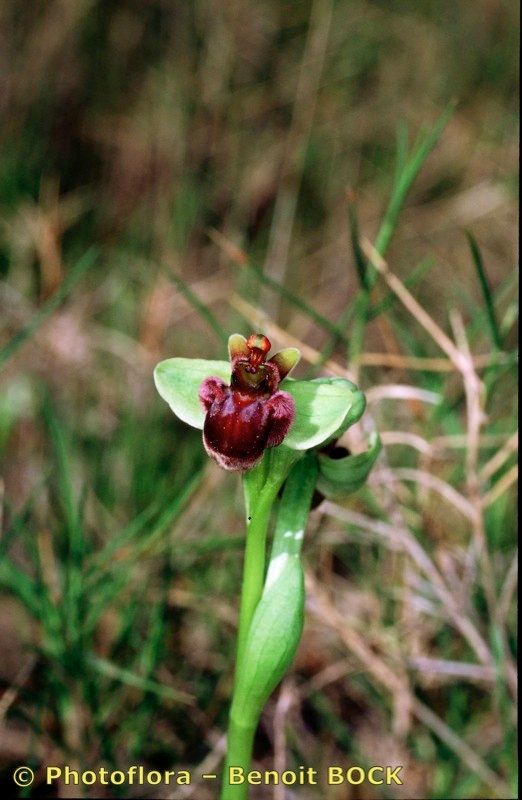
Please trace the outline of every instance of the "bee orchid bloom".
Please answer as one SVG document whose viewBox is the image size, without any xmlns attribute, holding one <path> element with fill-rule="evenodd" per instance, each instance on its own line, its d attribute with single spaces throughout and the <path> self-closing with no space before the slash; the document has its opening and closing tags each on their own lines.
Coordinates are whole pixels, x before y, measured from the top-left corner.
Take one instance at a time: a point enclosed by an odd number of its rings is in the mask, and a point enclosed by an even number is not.
<svg viewBox="0 0 522 800">
<path fill-rule="evenodd" d="M 252 468 L 262 457 L 265 449 L 281 444 L 295 419 L 295 403 L 293 397 L 285 391 L 278 390 L 278 386 L 299 360 L 299 352 L 294 348 L 288 348 L 279 352 L 267 361 L 267 356 L 272 346 L 266 335 L 254 334 L 247 339 L 237 333 L 229 339 L 229 351 L 231 366 L 231 378 L 229 386 L 221 378 L 210 376 L 203 381 L 199 390 L 199 398 L 206 412 L 203 430 L 203 443 L 208 454 L 215 459 L 220 466 L 227 470 L 244 471 Z"/>
<path fill-rule="evenodd" d="M 246 471 L 257 464 L 267 449 L 279 446 L 302 453 L 320 446 L 338 437 L 363 414 L 365 403 L 364 396 L 352 382 L 339 377 L 323 377 L 310 380 L 294 380 L 289 374 L 300 358 L 299 350 L 287 347 L 269 358 L 270 341 L 262 334 L 254 334 L 247 339 L 238 333 L 229 337 L 229 361 L 173 357 L 160 362 L 154 370 L 154 380 L 159 393 L 179 419 L 191 426 L 203 431 L 203 442 L 206 450 L 224 469 Z"/>
</svg>

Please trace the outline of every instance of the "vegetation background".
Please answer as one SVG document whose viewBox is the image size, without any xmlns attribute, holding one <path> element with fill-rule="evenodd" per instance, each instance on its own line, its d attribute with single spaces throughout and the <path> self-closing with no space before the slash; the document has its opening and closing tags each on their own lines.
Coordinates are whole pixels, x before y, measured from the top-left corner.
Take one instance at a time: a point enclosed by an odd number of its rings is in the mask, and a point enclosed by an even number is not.
<svg viewBox="0 0 522 800">
<path fill-rule="evenodd" d="M 3 0 L 0 9 L 0 450 L 1 463 L 0 618 L 0 766 L 3 789 L 13 793 L 12 769 L 26 763 L 37 773 L 31 796 L 79 796 L 79 790 L 44 786 L 44 764 L 165 768 L 219 771 L 231 684 L 243 540 L 242 502 L 238 478 L 207 462 L 198 432 L 179 424 L 155 392 L 150 374 L 157 360 L 171 355 L 222 358 L 228 333 L 263 330 L 277 346 L 302 342 L 301 374 L 355 375 L 369 398 L 365 421 L 348 438 L 352 450 L 363 449 L 369 430 L 380 430 L 385 450 L 368 486 L 349 498 L 324 501 L 313 514 L 305 548 L 308 600 L 305 634 L 293 669 L 268 705 L 256 740 L 255 759 L 260 768 L 403 765 L 404 785 L 252 789 L 253 799 L 483 798 L 516 796 L 515 658 L 516 302 L 516 225 L 518 4 L 509 0 L 257 0 Z M 423 125 L 431 127 L 454 99 L 457 106 L 410 190 L 399 217 L 385 214 L 409 128 L 410 146 Z M 393 237 L 385 256 L 390 273 L 365 288 L 366 259 L 384 218 Z M 217 786 L 196 782 L 186 790 L 133 789 L 135 796 L 213 798 Z M 129 795 L 97 786 L 84 795 Z"/>
</svg>

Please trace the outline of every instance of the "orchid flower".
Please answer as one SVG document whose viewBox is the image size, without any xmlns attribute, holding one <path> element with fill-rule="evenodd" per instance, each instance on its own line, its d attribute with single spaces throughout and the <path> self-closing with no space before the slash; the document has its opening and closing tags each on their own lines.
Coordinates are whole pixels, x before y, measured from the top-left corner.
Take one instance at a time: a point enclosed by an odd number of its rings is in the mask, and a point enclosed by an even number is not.
<svg viewBox="0 0 522 800">
<path fill-rule="evenodd" d="M 321 446 L 341 435 L 348 427 L 359 419 L 365 408 L 365 398 L 355 385 L 346 379 L 333 377 L 305 380 L 294 380 L 288 376 L 299 360 L 300 354 L 296 348 L 286 348 L 267 359 L 272 344 L 263 334 L 253 334 L 248 339 L 237 333 L 229 338 L 229 362 L 181 358 L 171 358 L 159 363 L 154 372 L 155 383 L 159 393 L 179 419 L 203 431 L 203 443 L 207 453 L 225 469 L 243 471 L 252 469 L 261 459 L 265 450 L 282 444 L 295 451 L 304 451 Z"/>
</svg>

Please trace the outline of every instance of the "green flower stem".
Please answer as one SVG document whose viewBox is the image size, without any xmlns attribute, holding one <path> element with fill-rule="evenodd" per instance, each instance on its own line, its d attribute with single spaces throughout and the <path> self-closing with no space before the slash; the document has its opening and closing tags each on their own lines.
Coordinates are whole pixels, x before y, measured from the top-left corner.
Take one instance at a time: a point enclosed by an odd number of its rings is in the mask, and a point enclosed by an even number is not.
<svg viewBox="0 0 522 800">
<path fill-rule="evenodd" d="M 236 673 L 239 669 L 251 620 L 262 593 L 265 569 L 266 549 L 266 539 L 271 510 L 281 484 L 275 486 L 272 482 L 263 487 L 255 504 L 251 500 L 247 500 L 247 508 L 253 505 L 250 520 L 247 524 L 247 529 L 242 590 L 240 606 L 238 640 L 236 663 Z M 247 490 L 245 486 L 245 495 Z"/>
<path fill-rule="evenodd" d="M 299 456 L 283 446 L 272 451 L 258 473 L 253 470 L 245 476 L 245 492 L 247 515 L 251 513 L 246 550 L 236 675 L 229 725 L 227 755 L 224 767 L 221 800 L 247 800 L 249 783 L 230 784 L 231 767 L 241 768 L 245 775 L 250 769 L 255 731 L 264 705 L 293 659 L 302 632 L 304 605 L 304 586 L 300 556 L 306 522 L 317 477 L 316 455 L 309 454 L 287 474 Z M 288 474 L 287 481 L 278 513 L 270 562 L 266 582 L 263 588 L 266 535 L 271 504 Z M 259 491 L 260 475 L 267 475 L 266 480 L 256 499 L 255 491 Z"/>
<path fill-rule="evenodd" d="M 262 593 L 265 573 L 266 551 L 266 538 L 272 508 L 278 493 L 294 463 L 302 457 L 302 452 L 291 450 L 283 445 L 267 451 L 259 464 L 244 475 L 243 482 L 247 528 L 242 590 L 240 605 L 238 639 L 236 662 L 236 677 L 239 673 L 246 640 L 252 618 Z"/>
<path fill-rule="evenodd" d="M 235 681 L 236 686 L 242 663 L 251 622 L 262 593 L 265 573 L 266 551 L 266 540 L 272 507 L 281 486 L 288 472 L 274 473 L 265 481 L 269 454 L 265 454 L 262 462 L 244 476 L 244 491 L 247 520 L 247 528 L 242 587 L 240 606 Z M 231 708 L 227 738 L 227 753 L 224 768 L 221 800 L 246 800 L 248 793 L 248 784 L 230 785 L 229 780 L 229 770 L 231 766 L 240 766 L 247 772 L 251 765 L 253 744 L 257 722 L 252 723 L 234 714 Z"/>
<path fill-rule="evenodd" d="M 224 766 L 221 796 L 221 800 L 248 800 L 248 783 L 236 784 L 230 784 L 230 768 L 235 767 L 241 767 L 246 775 L 250 768 L 252 758 L 253 744 L 257 723 L 252 725 L 236 717 L 231 712 L 227 737 L 227 753 Z"/>
</svg>

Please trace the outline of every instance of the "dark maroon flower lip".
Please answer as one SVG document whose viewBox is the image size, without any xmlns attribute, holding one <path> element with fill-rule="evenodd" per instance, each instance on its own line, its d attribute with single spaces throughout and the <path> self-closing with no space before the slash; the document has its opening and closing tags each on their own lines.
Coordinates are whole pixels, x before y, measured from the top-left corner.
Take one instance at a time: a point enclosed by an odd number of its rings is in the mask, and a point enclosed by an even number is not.
<svg viewBox="0 0 522 800">
<path fill-rule="evenodd" d="M 267 356 L 271 348 L 270 340 L 262 334 L 253 334 L 247 339 L 237 334 L 229 338 L 229 350 L 232 370 L 230 386 L 217 377 L 209 377 L 202 382 L 199 391 L 199 398 L 206 412 L 203 430 L 203 441 L 206 451 L 223 469 L 244 471 L 252 468 L 262 457 L 265 449 L 281 444 L 295 417 L 295 404 L 291 395 L 277 388 L 297 362 L 300 354 L 292 348 L 281 351 L 267 361 Z"/>
</svg>

